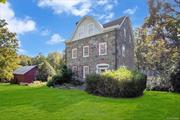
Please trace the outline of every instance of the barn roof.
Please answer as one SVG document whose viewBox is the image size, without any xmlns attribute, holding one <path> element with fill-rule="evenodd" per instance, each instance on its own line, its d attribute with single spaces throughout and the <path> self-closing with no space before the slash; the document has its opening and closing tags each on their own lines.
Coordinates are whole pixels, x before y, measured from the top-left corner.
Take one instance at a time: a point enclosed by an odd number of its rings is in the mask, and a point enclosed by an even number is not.
<svg viewBox="0 0 180 120">
<path fill-rule="evenodd" d="M 14 74 L 18 74 L 22 75 L 28 72 L 37 66 L 35 65 L 31 66 L 24 66 L 16 69 L 13 73 Z"/>
<path fill-rule="evenodd" d="M 127 16 L 124 16 L 119 18 L 104 24 L 103 25 L 104 29 L 105 28 L 117 25 L 119 24 L 120 25 L 124 20 Z"/>
</svg>

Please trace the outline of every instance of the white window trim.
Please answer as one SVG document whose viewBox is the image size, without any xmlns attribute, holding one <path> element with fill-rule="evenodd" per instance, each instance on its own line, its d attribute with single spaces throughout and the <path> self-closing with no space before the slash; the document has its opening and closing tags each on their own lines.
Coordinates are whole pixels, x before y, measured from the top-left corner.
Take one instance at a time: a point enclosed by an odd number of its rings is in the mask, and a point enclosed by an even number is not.
<svg viewBox="0 0 180 120">
<path fill-rule="evenodd" d="M 99 43 L 99 55 L 107 55 L 107 42 L 101 42 L 103 43 Z M 100 46 L 105 44 L 105 53 L 102 54 L 101 51 Z"/>
<path fill-rule="evenodd" d="M 89 74 L 89 67 L 90 66 L 83 66 L 83 78 L 87 78 L 86 77 L 87 74 Z M 86 67 L 88 68 L 88 73 L 86 74 L 85 75 L 85 71 Z"/>
<path fill-rule="evenodd" d="M 73 48 L 75 49 L 72 49 L 72 59 L 78 58 L 77 57 L 77 48 Z M 75 54 L 73 54 L 76 49 L 76 56 L 73 55 Z"/>
<path fill-rule="evenodd" d="M 89 57 L 89 46 L 83 46 L 83 57 Z M 85 48 L 88 48 L 88 55 L 85 55 L 84 50 L 85 52 Z"/>
<path fill-rule="evenodd" d="M 103 68 L 107 70 L 109 69 L 109 64 L 103 63 L 99 64 L 97 64 L 96 67 L 96 72 L 98 75 L 99 71 L 98 73 L 99 67 L 104 66 L 108 66 Z"/>
</svg>

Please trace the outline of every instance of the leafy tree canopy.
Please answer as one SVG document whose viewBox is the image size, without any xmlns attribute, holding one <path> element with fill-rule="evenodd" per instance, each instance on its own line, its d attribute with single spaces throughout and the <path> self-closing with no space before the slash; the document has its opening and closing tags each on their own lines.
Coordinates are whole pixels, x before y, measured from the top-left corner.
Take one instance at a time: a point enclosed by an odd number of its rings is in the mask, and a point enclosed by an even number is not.
<svg viewBox="0 0 180 120">
<path fill-rule="evenodd" d="M 6 28 L 7 23 L 3 20 L 0 19 L 0 77 L 1 81 L 3 79 L 10 80 L 13 76 L 13 70 L 17 67 L 18 63 L 17 53 L 18 47 L 18 40 L 16 38 L 16 34 L 11 32 L 10 33 L 7 27 Z"/>
</svg>

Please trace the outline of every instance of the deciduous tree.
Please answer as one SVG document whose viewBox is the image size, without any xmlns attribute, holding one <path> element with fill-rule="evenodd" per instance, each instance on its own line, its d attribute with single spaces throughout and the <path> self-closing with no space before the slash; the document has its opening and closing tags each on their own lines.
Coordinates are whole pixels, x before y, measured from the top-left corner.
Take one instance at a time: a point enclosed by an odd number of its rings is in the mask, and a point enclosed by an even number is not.
<svg viewBox="0 0 180 120">
<path fill-rule="evenodd" d="M 136 30 L 136 51 L 137 65 L 139 69 L 141 69 L 149 71 L 154 71 L 157 76 L 159 76 L 161 85 L 170 88 L 169 80 L 171 74 L 174 70 L 180 58 L 180 40 L 179 38 L 180 28 L 179 13 L 177 8 L 179 4 L 177 1 L 171 1 L 171 2 L 164 0 L 148 0 L 149 11 L 150 15 L 146 18 L 144 23 L 142 27 Z"/>
<path fill-rule="evenodd" d="M 5 20 L 0 20 L 0 78 L 1 80 L 5 79 L 6 80 L 10 80 L 13 76 L 13 70 L 17 67 L 18 63 L 17 51 L 18 49 L 18 41 L 16 37 L 16 34 L 11 32 L 10 33 L 7 27 L 6 28 L 7 22 L 6 24 Z"/>
</svg>

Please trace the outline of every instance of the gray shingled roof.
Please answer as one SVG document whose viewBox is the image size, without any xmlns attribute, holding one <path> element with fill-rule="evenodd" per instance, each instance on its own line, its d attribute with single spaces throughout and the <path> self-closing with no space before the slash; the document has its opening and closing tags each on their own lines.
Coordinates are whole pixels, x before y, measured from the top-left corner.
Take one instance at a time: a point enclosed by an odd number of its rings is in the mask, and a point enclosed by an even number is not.
<svg viewBox="0 0 180 120">
<path fill-rule="evenodd" d="M 17 69 L 12 73 L 14 74 L 18 74 L 22 75 L 26 73 L 36 67 L 36 65 L 32 65 L 34 66 L 24 66 Z"/>
<path fill-rule="evenodd" d="M 104 28 L 109 27 L 116 25 L 121 24 L 126 16 L 121 17 L 119 18 L 104 24 L 103 25 Z"/>
</svg>

